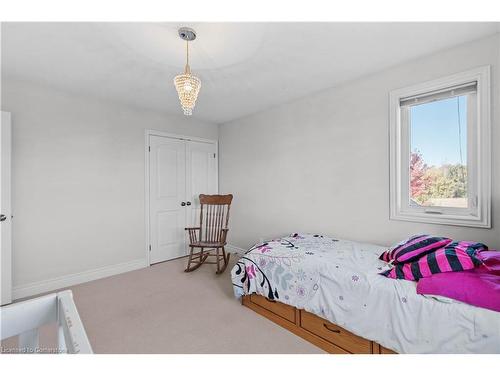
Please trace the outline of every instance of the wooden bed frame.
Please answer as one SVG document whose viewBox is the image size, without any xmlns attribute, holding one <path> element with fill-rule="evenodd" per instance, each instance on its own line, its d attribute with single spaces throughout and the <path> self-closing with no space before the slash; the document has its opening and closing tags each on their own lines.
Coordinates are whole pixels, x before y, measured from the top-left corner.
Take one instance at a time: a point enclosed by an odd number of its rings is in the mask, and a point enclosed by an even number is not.
<svg viewBox="0 0 500 375">
<path fill-rule="evenodd" d="M 329 353 L 338 354 L 397 354 L 393 351 L 388 349 L 373 341 L 357 336 L 346 330 L 326 320 L 308 312 L 276 301 L 269 300 L 262 296 L 255 294 L 242 296 L 242 304 L 284 328 L 308 341 Z"/>
</svg>

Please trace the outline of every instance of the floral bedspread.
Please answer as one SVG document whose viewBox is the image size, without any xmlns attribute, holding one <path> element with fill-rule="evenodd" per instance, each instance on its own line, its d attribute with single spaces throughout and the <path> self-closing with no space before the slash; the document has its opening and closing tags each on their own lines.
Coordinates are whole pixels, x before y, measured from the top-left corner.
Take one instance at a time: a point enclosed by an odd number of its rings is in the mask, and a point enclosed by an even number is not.
<svg viewBox="0 0 500 375">
<path fill-rule="evenodd" d="M 271 300 L 277 300 L 296 307 L 304 308 L 317 292 L 320 284 L 320 275 L 330 270 L 337 272 L 347 272 L 350 276 L 350 283 L 358 283 L 361 276 L 358 270 L 348 266 L 345 261 L 346 257 L 350 258 L 355 255 L 361 259 L 365 258 L 366 249 L 358 249 L 359 254 L 353 252 L 355 248 L 355 243 L 348 241 L 344 241 L 317 234 L 302 234 L 294 233 L 287 237 L 273 240 L 256 245 L 249 250 L 237 263 L 231 272 L 234 290 L 236 296 L 255 293 L 265 296 Z M 381 251 L 372 251 L 366 255 L 377 260 L 372 269 L 375 274 L 389 268 L 385 263 L 376 259 L 383 250 L 381 247 Z M 339 299 L 343 300 L 344 296 L 338 295 Z"/>
<path fill-rule="evenodd" d="M 424 296 L 416 294 L 416 282 L 389 279 L 378 274 L 391 267 L 377 257 L 386 249 L 380 246 L 338 239 L 318 234 L 304 234 L 294 233 L 289 236 L 255 245 L 242 256 L 230 272 L 236 297 L 254 293 L 316 314 L 356 334 L 379 343 L 400 353 L 500 353 L 500 313 L 475 307 L 451 300 L 439 300 L 430 296 Z"/>
</svg>

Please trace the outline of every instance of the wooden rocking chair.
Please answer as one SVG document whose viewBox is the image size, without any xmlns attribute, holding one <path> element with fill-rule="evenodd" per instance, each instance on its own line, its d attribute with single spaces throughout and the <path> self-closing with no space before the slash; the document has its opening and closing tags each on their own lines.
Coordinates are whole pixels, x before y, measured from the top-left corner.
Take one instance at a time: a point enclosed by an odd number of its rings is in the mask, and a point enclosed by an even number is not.
<svg viewBox="0 0 500 375">
<path fill-rule="evenodd" d="M 201 207 L 200 216 L 200 227 L 184 228 L 189 233 L 190 249 L 188 264 L 184 272 L 190 272 L 198 268 L 204 263 L 217 265 L 217 269 L 216 274 L 222 274 L 228 265 L 230 254 L 225 253 L 225 248 L 228 229 L 229 213 L 233 195 L 206 195 L 200 194 L 199 197 Z M 210 256 L 216 256 L 215 261 L 205 261 Z M 215 254 L 210 253 L 215 249 Z M 196 253 L 195 249 L 200 249 Z"/>
</svg>

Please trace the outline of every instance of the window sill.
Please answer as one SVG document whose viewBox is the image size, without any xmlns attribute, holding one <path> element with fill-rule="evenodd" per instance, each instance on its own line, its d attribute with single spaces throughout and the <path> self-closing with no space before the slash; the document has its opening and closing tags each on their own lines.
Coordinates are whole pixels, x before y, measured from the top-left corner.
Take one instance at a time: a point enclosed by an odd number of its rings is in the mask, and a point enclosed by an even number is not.
<svg viewBox="0 0 500 375">
<path fill-rule="evenodd" d="M 401 221 L 416 222 L 430 224 L 435 224 L 459 226 L 465 227 L 486 228 L 491 228 L 491 223 L 488 217 L 481 218 L 476 216 L 469 216 L 471 217 L 453 215 L 426 213 L 399 212 L 397 213 L 391 213 L 390 220 Z"/>
</svg>

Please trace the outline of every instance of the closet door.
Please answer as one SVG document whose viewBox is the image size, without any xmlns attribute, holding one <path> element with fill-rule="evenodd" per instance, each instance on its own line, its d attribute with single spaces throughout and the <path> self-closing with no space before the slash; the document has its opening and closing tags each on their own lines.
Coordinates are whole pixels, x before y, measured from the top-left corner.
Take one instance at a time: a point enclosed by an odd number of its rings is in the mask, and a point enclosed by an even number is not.
<svg viewBox="0 0 500 375">
<path fill-rule="evenodd" d="M 158 136 L 150 136 L 150 150 L 149 155 L 150 163 L 150 200 L 150 263 L 153 264 L 186 255 L 185 233 L 186 215 L 185 197 L 186 189 L 186 145 L 184 140 L 175 139 Z"/>
<path fill-rule="evenodd" d="M 186 144 L 186 199 L 190 204 L 187 208 L 187 220 L 188 226 L 199 226 L 199 221 L 200 207 L 198 194 L 218 194 L 218 174 L 217 170 L 218 164 L 217 149 L 216 144 L 191 141 L 187 141 Z"/>
</svg>

